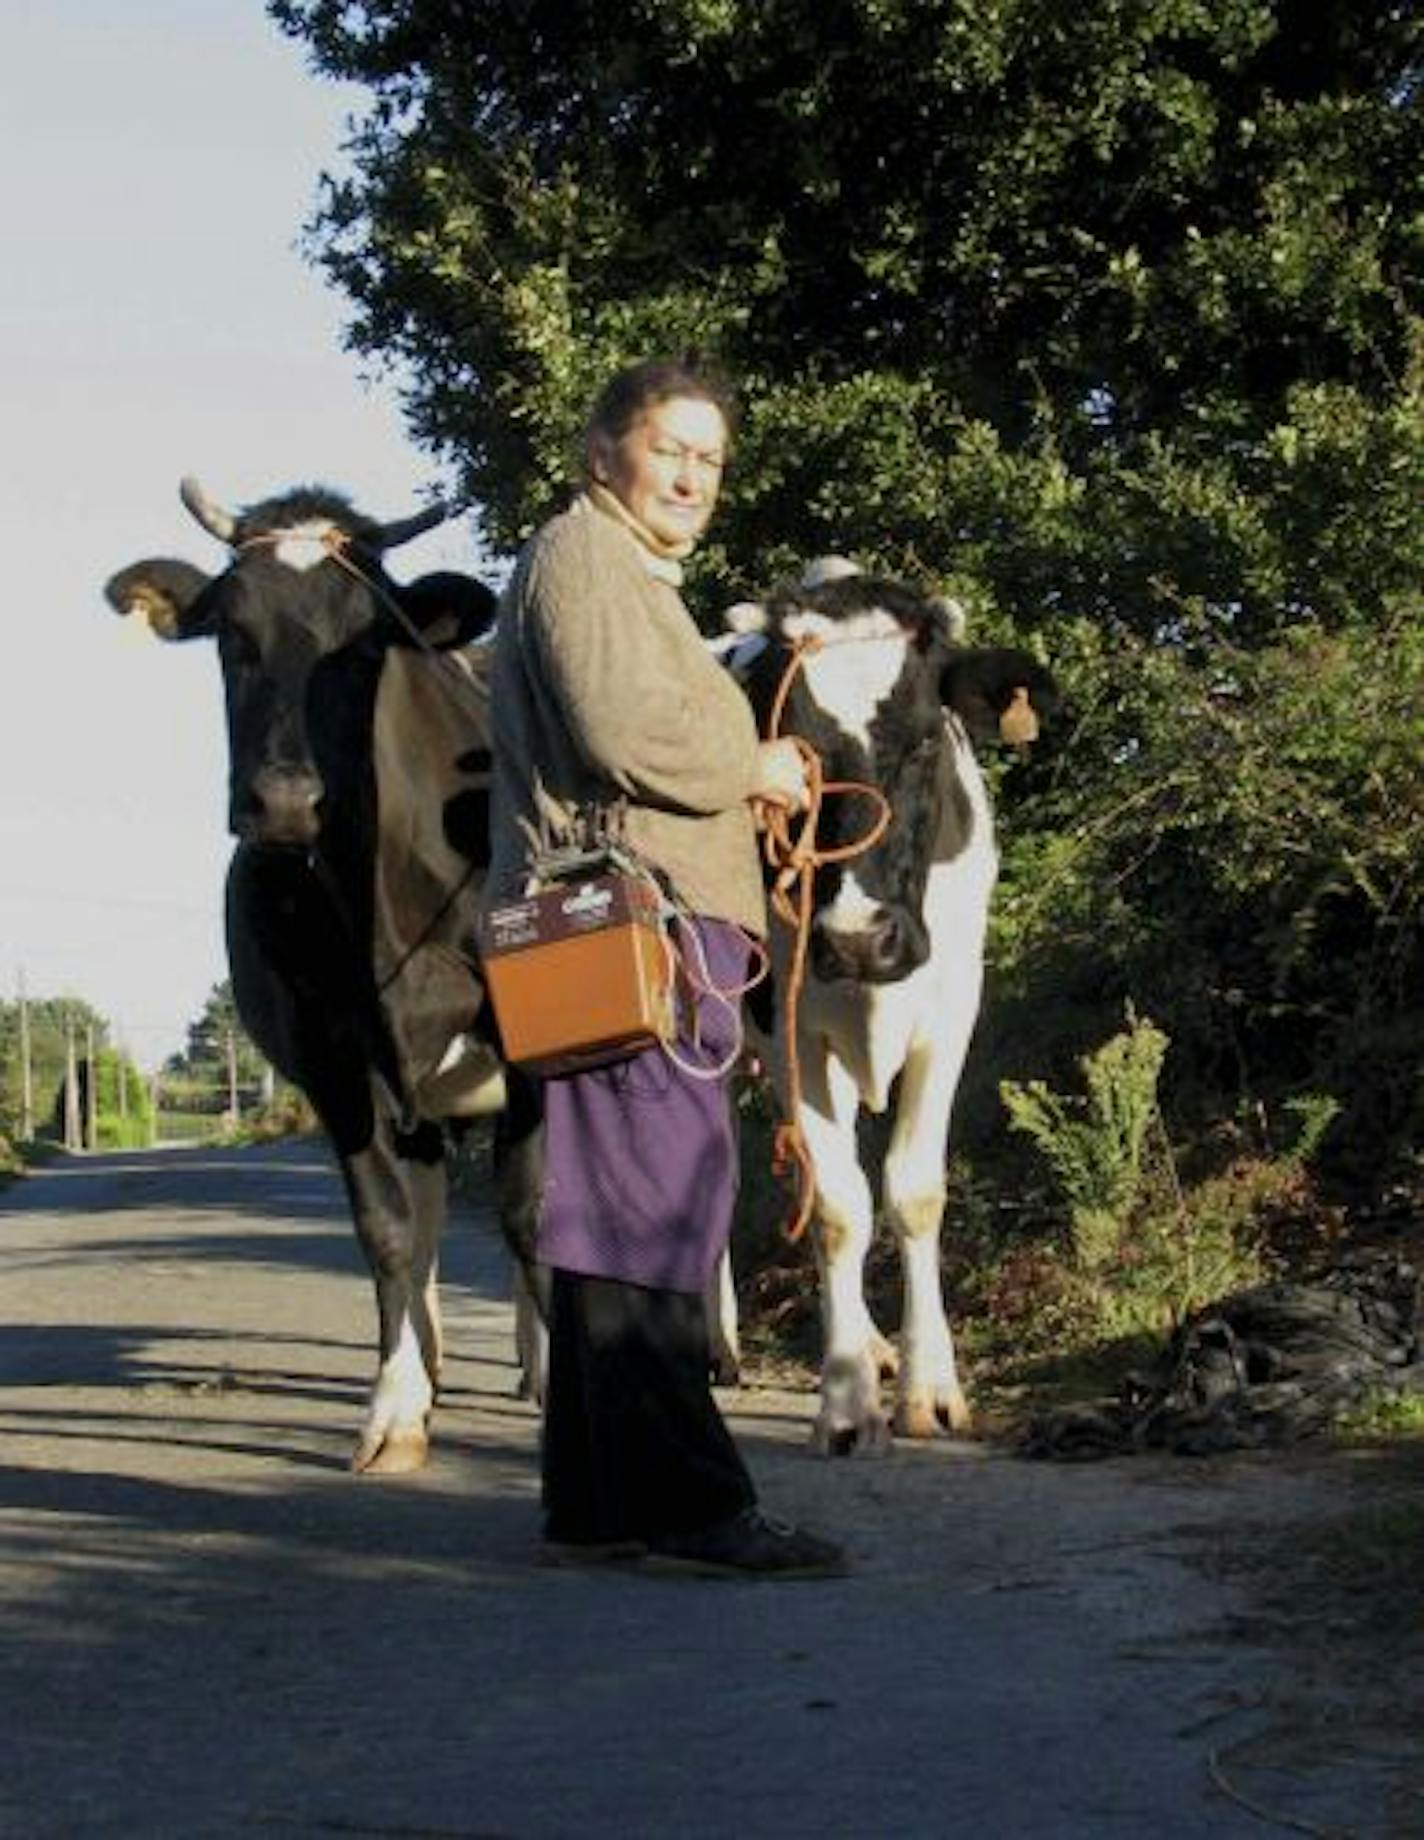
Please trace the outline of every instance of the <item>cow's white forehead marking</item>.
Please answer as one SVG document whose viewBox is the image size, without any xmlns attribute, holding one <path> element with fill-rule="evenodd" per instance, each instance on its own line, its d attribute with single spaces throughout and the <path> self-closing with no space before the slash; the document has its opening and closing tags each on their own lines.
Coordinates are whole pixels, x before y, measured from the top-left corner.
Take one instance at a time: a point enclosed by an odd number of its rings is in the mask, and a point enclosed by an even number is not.
<svg viewBox="0 0 1424 1840">
<path fill-rule="evenodd" d="M 901 676 L 909 639 L 903 627 L 888 613 L 876 608 L 846 620 L 832 622 L 807 610 L 784 623 L 787 634 L 820 638 L 822 647 L 807 654 L 803 668 L 807 686 L 815 700 L 849 736 L 870 747 L 870 722 Z M 800 632 L 793 630 L 802 621 Z"/>
<path fill-rule="evenodd" d="M 336 526 L 327 520 L 314 520 L 290 528 L 273 544 L 273 552 L 277 560 L 286 566 L 300 572 L 304 572 L 318 565 L 331 555 L 331 540 L 337 533 Z"/>
</svg>

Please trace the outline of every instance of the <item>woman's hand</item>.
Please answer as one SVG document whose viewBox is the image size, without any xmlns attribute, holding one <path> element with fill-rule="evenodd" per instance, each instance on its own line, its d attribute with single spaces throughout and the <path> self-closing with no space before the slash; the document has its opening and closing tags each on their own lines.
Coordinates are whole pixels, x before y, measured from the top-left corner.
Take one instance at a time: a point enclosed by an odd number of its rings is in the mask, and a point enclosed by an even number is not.
<svg viewBox="0 0 1424 1840">
<path fill-rule="evenodd" d="M 788 737 L 760 743 L 758 752 L 757 779 L 750 796 L 754 802 L 774 806 L 793 813 L 804 809 L 808 802 L 808 788 L 804 761 L 796 743 Z"/>
</svg>

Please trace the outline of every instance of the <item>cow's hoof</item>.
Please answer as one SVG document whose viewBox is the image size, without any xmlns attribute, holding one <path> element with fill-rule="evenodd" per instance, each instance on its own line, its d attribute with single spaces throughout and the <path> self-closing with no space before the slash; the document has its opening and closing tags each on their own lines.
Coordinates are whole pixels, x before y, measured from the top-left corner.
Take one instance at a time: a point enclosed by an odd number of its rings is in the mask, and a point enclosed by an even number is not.
<svg viewBox="0 0 1424 1840">
<path fill-rule="evenodd" d="M 893 1441 L 889 1427 L 883 1417 L 875 1415 L 863 1419 L 852 1425 L 818 1419 L 812 1430 L 811 1443 L 815 1453 L 825 1458 L 848 1457 L 860 1458 L 885 1456 L 893 1449 Z"/>
<path fill-rule="evenodd" d="M 710 1364 L 709 1376 L 712 1385 L 721 1388 L 732 1388 L 740 1386 L 741 1380 L 740 1362 L 734 1357 L 729 1355 L 718 1355 L 713 1358 Z"/>
<path fill-rule="evenodd" d="M 362 1474 L 392 1475 L 413 1473 L 424 1467 L 428 1458 L 429 1440 L 424 1432 L 407 1430 L 363 1440 L 352 1460 L 352 1471 Z"/>
<path fill-rule="evenodd" d="M 938 1396 L 922 1396 L 898 1402 L 894 1417 L 894 1429 L 896 1437 L 921 1441 L 931 1440 L 945 1432 L 957 1435 L 968 1434 L 972 1429 L 972 1416 L 962 1392 L 956 1388 L 953 1392 Z"/>
</svg>

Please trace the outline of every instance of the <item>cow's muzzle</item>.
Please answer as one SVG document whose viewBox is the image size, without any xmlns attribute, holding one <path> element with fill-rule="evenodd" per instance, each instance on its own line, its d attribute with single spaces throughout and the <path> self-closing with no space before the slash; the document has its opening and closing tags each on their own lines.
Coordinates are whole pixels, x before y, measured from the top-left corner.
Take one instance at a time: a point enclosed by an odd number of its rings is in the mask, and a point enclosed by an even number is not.
<svg viewBox="0 0 1424 1840">
<path fill-rule="evenodd" d="M 319 805 L 325 791 L 321 779 L 313 770 L 267 766 L 253 777 L 243 798 L 234 800 L 231 824 L 232 831 L 245 842 L 272 845 L 311 845 L 320 833 Z"/>
<path fill-rule="evenodd" d="M 836 928 L 820 916 L 813 922 L 810 956 L 813 973 L 824 982 L 846 979 L 872 984 L 892 983 L 905 978 L 927 961 L 930 943 L 923 923 L 905 908 L 886 906 L 877 909 L 853 929 Z"/>
</svg>

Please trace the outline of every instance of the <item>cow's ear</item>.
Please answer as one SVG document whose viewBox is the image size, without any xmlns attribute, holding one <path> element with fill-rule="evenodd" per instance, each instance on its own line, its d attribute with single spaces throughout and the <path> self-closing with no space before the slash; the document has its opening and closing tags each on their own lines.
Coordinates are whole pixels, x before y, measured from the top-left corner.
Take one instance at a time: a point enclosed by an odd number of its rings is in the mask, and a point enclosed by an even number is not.
<svg viewBox="0 0 1424 1840">
<path fill-rule="evenodd" d="M 402 610 L 428 644 L 442 650 L 463 646 L 484 635 L 494 623 L 498 600 L 492 590 L 477 578 L 453 571 L 437 571 L 423 576 L 399 590 Z"/>
<path fill-rule="evenodd" d="M 765 631 L 768 623 L 768 613 L 764 604 L 753 601 L 741 601 L 726 609 L 723 615 L 723 625 L 730 633 L 744 636 Z"/>
<path fill-rule="evenodd" d="M 954 649 L 941 675 L 941 701 L 959 715 L 974 740 L 984 742 L 997 739 L 1014 746 L 1024 746 L 1038 738 L 1041 722 L 1050 715 L 1057 702 L 1057 691 L 1050 673 L 1027 653 L 1012 648 Z"/>
<path fill-rule="evenodd" d="M 724 632 L 705 641 L 709 650 L 740 684 L 746 685 L 758 660 L 767 650 L 769 643 L 766 630 L 768 622 L 767 608 L 760 602 L 742 600 L 723 612 Z"/>
<path fill-rule="evenodd" d="M 179 559 L 145 559 L 118 571 L 105 585 L 104 594 L 117 613 L 139 619 L 164 640 L 186 640 L 212 632 L 212 607 L 201 598 L 213 579 L 201 570 Z"/>
</svg>

